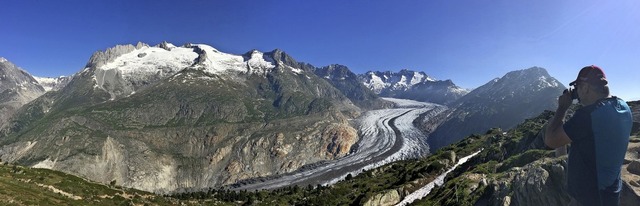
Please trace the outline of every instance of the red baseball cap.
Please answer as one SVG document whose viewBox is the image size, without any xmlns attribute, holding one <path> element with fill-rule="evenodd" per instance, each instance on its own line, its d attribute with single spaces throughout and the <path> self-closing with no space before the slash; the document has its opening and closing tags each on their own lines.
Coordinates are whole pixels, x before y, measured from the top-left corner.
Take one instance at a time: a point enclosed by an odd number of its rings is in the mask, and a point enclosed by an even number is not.
<svg viewBox="0 0 640 206">
<path fill-rule="evenodd" d="M 579 73 L 577 79 L 569 84 L 570 86 L 574 86 L 578 82 L 586 82 L 591 84 L 600 85 L 605 85 L 609 82 L 606 80 L 606 76 L 604 73 L 602 69 L 597 66 L 593 65 L 589 66 L 587 66 L 582 68 Z"/>
</svg>

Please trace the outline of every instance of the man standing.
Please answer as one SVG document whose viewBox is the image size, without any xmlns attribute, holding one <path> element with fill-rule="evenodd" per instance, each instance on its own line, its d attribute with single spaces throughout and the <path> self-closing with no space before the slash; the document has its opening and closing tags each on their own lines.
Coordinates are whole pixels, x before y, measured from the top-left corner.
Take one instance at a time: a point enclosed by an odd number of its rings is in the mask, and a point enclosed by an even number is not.
<svg viewBox="0 0 640 206">
<path fill-rule="evenodd" d="M 592 65 L 581 69 L 576 80 L 569 84 L 576 87 L 573 91 L 566 92 L 558 98 L 558 107 L 545 132 L 545 144 L 552 148 L 557 148 L 571 143 L 568 160 L 568 188 L 569 194 L 572 198 L 571 205 L 618 205 L 622 184 L 620 173 L 628 143 L 632 125 L 632 114 L 628 105 L 621 99 L 610 95 L 606 77 L 601 68 Z M 566 113 L 572 102 L 572 93 L 577 93 L 577 98 L 582 106 L 567 122 L 563 124 Z"/>
</svg>

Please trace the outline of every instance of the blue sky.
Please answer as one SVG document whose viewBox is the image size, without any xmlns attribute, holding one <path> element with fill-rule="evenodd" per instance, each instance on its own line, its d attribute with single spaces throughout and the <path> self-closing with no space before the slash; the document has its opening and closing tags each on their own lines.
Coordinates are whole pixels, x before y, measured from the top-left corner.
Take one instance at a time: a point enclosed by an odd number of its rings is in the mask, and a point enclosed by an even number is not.
<svg viewBox="0 0 640 206">
<path fill-rule="evenodd" d="M 142 42 L 157 44 L 164 40 L 180 45 L 188 42 L 208 44 L 224 52 L 241 54 L 253 49 L 269 51 L 279 47 L 297 60 L 320 66 L 336 63 L 346 65 L 356 73 L 363 73 L 369 70 L 393 70 L 408 69 L 422 71 L 438 79 L 450 79 L 464 88 L 475 88 L 510 71 L 540 66 L 566 85 L 573 80 L 581 67 L 593 64 L 601 66 L 607 75 L 613 93 L 628 100 L 640 98 L 640 0 L 601 1 L 587 0 L 558 1 L 554 0 L 526 1 L 513 0 L 495 1 L 482 0 L 464 1 L 409 1 L 405 0 L 383 1 L 346 1 L 334 0 L 312 1 L 301 0 L 225 1 L 55 1 L 4 0 L 0 4 L 0 55 L 37 76 L 69 75 L 81 70 L 93 52 L 120 44 Z"/>
</svg>

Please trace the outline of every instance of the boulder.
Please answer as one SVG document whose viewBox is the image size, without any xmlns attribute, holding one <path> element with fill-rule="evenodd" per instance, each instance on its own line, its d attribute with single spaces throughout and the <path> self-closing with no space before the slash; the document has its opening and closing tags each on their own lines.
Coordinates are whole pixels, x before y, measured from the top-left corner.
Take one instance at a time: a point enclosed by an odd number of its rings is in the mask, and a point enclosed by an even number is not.
<svg viewBox="0 0 640 206">
<path fill-rule="evenodd" d="M 567 165 L 566 156 L 558 158 L 544 158 L 520 168 L 513 168 L 506 173 L 505 178 L 496 182 L 492 182 L 495 191 L 491 202 L 503 205 L 509 205 L 513 204 L 518 205 L 568 205 L 570 198 L 566 189 L 566 169 Z M 494 185 L 500 183 L 512 185 L 505 185 Z"/>
<path fill-rule="evenodd" d="M 640 161 L 638 160 L 633 160 L 629 165 L 627 168 L 627 170 L 631 173 L 636 175 L 640 175 Z"/>
<path fill-rule="evenodd" d="M 397 190 L 388 190 L 383 193 L 377 194 L 370 199 L 365 202 L 363 206 L 383 206 L 394 205 L 397 203 L 401 201 L 400 196 Z"/>
</svg>

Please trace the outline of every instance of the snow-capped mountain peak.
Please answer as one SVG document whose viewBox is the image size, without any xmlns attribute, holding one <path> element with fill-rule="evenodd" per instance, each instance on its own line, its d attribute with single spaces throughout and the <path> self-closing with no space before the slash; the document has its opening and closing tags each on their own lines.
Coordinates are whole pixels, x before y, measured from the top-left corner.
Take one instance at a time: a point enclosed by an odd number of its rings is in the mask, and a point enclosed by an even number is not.
<svg viewBox="0 0 640 206">
<path fill-rule="evenodd" d="M 529 93 L 536 92 L 545 91 L 558 92 L 555 90 L 561 90 L 565 88 L 558 80 L 550 76 L 544 68 L 536 67 L 519 70 L 509 72 L 500 78 L 496 78 L 470 92 L 470 96 L 459 99 L 462 101 L 467 101 L 466 99 L 480 96 L 494 102 L 501 102 L 507 99 L 512 98 L 515 96 L 520 96 L 516 99 L 526 99 L 530 98 Z"/>
<path fill-rule="evenodd" d="M 94 71 L 93 76 L 96 88 L 101 88 L 110 93 L 113 99 L 119 96 L 126 96 L 131 94 L 139 88 L 171 76 L 187 68 L 199 70 L 213 76 L 225 77 L 229 73 L 255 75 L 263 75 L 273 70 L 278 64 L 271 55 L 255 50 L 250 51 L 244 55 L 238 55 L 221 52 L 213 47 L 205 44 L 186 44 L 179 47 L 167 42 L 163 42 L 155 46 L 151 46 L 141 43 L 135 46 L 131 45 L 119 45 L 102 52 L 96 52 L 87 65 L 86 71 Z M 297 74 L 302 71 L 290 69 Z"/>
<path fill-rule="evenodd" d="M 441 81 L 435 79 L 422 72 L 418 72 L 406 69 L 403 69 L 398 72 L 386 71 L 387 72 L 370 71 L 359 77 L 365 86 L 381 96 L 388 97 L 404 98 L 422 101 L 427 101 L 444 104 L 455 101 L 458 98 L 468 93 L 468 90 L 458 87 L 449 80 Z"/>
<path fill-rule="evenodd" d="M 198 57 L 198 54 L 194 52 L 192 48 L 175 48 L 169 51 L 159 47 L 143 47 L 122 55 L 116 58 L 112 61 L 97 68 L 103 70 L 118 70 L 120 74 L 125 76 L 132 75 L 143 75 L 147 73 L 174 73 L 193 64 L 193 60 Z"/>
<path fill-rule="evenodd" d="M 0 63 L 8 62 L 7 61 L 7 59 L 3 58 L 5 57 L 0 57 Z"/>
<path fill-rule="evenodd" d="M 274 59 L 272 57 L 268 56 L 261 52 L 256 50 L 251 51 L 251 56 L 249 60 L 247 60 L 247 64 L 250 70 L 255 69 L 253 68 L 258 69 L 258 71 L 266 72 L 268 70 L 275 68 L 276 64 Z"/>
<path fill-rule="evenodd" d="M 423 72 L 418 72 L 404 69 L 398 72 L 387 71 L 383 72 L 378 72 L 370 71 L 366 73 L 363 79 L 363 83 L 369 88 L 375 92 L 379 94 L 383 91 L 382 90 L 390 88 L 394 90 L 400 90 L 405 91 L 417 84 L 424 82 L 432 82 L 436 80 L 427 75 Z"/>
</svg>

